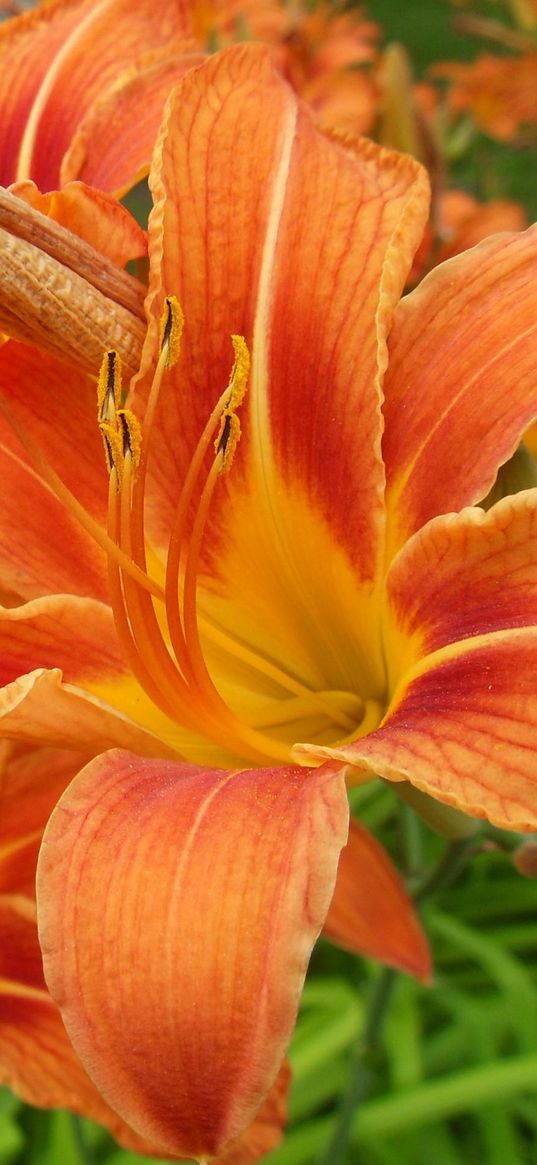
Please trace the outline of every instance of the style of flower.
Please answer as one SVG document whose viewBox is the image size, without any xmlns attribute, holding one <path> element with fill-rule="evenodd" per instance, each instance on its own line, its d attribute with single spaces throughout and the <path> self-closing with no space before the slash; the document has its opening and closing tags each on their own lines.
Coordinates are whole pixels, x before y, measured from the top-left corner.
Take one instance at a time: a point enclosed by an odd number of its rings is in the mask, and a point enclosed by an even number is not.
<svg viewBox="0 0 537 1165">
<path fill-rule="evenodd" d="M 427 214 L 427 181 L 415 161 L 368 144 L 325 137 L 259 46 L 229 48 L 185 76 L 169 102 L 152 163 L 148 324 L 140 368 L 123 402 L 118 357 L 108 353 L 99 381 L 99 442 L 91 377 L 12 340 L 1 349 L 4 594 L 0 730 L 8 740 L 84 753 L 89 759 L 54 808 L 39 852 L 37 909 L 46 978 L 77 1055 L 102 1096 L 133 1130 L 166 1154 L 255 1160 L 263 1104 L 281 1109 L 285 1055 L 310 950 L 327 915 L 347 826 L 346 782 L 379 775 L 511 829 L 535 829 L 537 574 L 534 550 L 537 496 L 533 490 L 502 500 L 486 513 L 479 506 L 537 410 L 535 294 L 537 234 L 501 235 L 438 268 L 397 306 Z"/>
</svg>

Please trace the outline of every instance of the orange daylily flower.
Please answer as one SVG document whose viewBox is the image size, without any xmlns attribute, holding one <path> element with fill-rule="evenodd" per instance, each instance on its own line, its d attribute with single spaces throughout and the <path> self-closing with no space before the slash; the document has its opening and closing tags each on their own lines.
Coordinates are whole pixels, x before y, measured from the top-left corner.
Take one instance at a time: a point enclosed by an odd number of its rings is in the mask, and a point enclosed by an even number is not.
<svg viewBox="0 0 537 1165">
<path fill-rule="evenodd" d="M 377 73 L 381 97 L 377 133 L 382 144 L 410 153 L 427 166 L 432 189 L 430 217 L 415 258 L 408 285 L 413 286 L 435 265 L 475 245 L 492 234 L 505 230 L 520 231 L 528 224 L 523 208 L 516 202 L 506 199 L 497 199 L 482 204 L 464 190 L 446 188 L 445 160 L 440 129 L 443 120 L 440 115 L 438 94 L 432 84 L 414 81 L 410 59 L 401 45 L 392 44 L 383 52 Z"/>
<path fill-rule="evenodd" d="M 9 739 L 91 755 L 53 810 L 41 846 L 38 871 L 38 920 L 47 982 L 80 1061 L 108 1104 L 141 1136 L 170 1153 L 203 1159 L 221 1153 L 250 1127 L 280 1072 L 311 947 L 328 914 L 328 932 L 354 935 L 347 857 L 329 910 L 347 827 L 345 780 L 360 772 L 411 783 L 441 801 L 514 829 L 535 829 L 537 589 L 532 538 L 537 519 L 536 491 L 505 499 L 486 513 L 477 506 L 537 410 L 537 355 L 534 301 L 537 231 L 498 236 L 437 269 L 397 305 L 427 216 L 427 182 L 417 162 L 365 142 L 343 144 L 325 136 L 258 46 L 228 49 L 186 75 L 171 98 L 153 159 L 148 326 L 140 367 L 123 410 L 117 358 L 109 353 L 100 381 L 99 416 L 111 480 L 106 483 L 90 376 L 13 341 L 0 351 L 4 501 L 0 517 L 6 551 L 2 586 L 13 604 L 2 612 L 1 732 Z M 374 845 L 353 828 L 349 847 L 357 884 L 362 862 L 375 863 Z M 410 947 L 423 975 L 426 959 L 409 927 L 388 957 L 400 963 Z M 68 491 L 89 511 L 84 520 Z M 236 361 L 230 378 L 230 334 Z"/>
<path fill-rule="evenodd" d="M 0 182 L 5 185 L 30 178 L 44 191 L 53 190 L 71 179 L 81 178 L 106 190 L 127 189 L 145 174 L 167 93 L 182 74 L 202 57 L 193 43 L 189 1 L 181 0 L 140 0 L 134 5 L 125 0 L 50 0 L 0 26 Z M 118 109 L 119 148 L 111 149 L 110 103 Z M 95 182 L 94 168 L 101 169 L 102 183 Z M 99 141 L 105 119 L 104 141 Z M 135 125 L 131 116 L 135 102 Z"/>
<path fill-rule="evenodd" d="M 259 5 L 241 1 L 241 16 L 250 36 L 274 44 L 277 64 L 283 75 L 292 85 L 298 94 L 312 106 L 323 125 L 358 133 L 367 133 L 372 130 L 378 106 L 378 91 L 371 69 L 377 58 L 377 41 L 381 30 L 357 8 L 350 10 L 336 3 L 317 2 L 313 7 L 302 0 L 288 4 L 281 0 L 276 4 L 271 33 L 260 20 Z"/>
<path fill-rule="evenodd" d="M 357 12 L 340 14 L 332 5 L 319 4 L 312 13 L 302 2 L 289 5 L 282 0 L 225 0 L 145 0 L 133 7 L 125 0 L 50 0 L 0 27 L 0 183 L 6 184 L 32 179 L 47 192 L 77 178 L 119 197 L 146 175 L 167 95 L 188 69 L 199 65 L 209 50 L 245 37 L 270 42 L 283 75 L 316 110 L 324 123 L 365 133 L 372 128 L 377 97 L 373 80 L 362 67 L 374 61 L 377 27 Z"/>
<path fill-rule="evenodd" d="M 530 131 L 534 137 L 537 123 L 537 100 L 535 88 L 535 78 L 537 67 L 537 52 L 530 51 L 517 57 L 509 56 L 502 57 L 489 53 L 483 53 L 470 63 L 448 62 L 435 65 L 430 74 L 450 82 L 446 101 L 452 114 L 470 113 L 477 126 L 490 135 L 502 141 L 509 141 Z"/>
</svg>

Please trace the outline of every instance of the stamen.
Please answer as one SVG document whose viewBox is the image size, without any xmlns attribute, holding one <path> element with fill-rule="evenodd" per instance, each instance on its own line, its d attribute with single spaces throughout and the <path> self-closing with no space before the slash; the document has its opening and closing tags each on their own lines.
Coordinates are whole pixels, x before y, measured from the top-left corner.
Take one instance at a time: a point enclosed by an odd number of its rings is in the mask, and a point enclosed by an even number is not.
<svg viewBox="0 0 537 1165">
<path fill-rule="evenodd" d="M 250 355 L 245 339 L 237 334 L 231 337 L 235 358 L 228 387 L 230 391 L 229 408 L 235 411 L 241 404 L 247 391 L 250 369 Z"/>
<path fill-rule="evenodd" d="M 100 369 L 97 388 L 98 414 L 99 422 L 109 422 L 114 424 L 116 416 L 121 404 L 121 387 L 122 383 L 121 360 L 116 350 L 110 350 L 105 354 Z"/>
<path fill-rule="evenodd" d="M 222 721 L 222 708 L 227 712 L 227 707 L 212 687 L 201 704 L 198 691 L 191 688 L 170 654 L 160 628 L 150 596 L 138 587 L 132 579 L 113 564 L 110 568 L 109 582 L 117 633 L 133 672 L 157 707 L 190 730 L 212 735 L 233 752 L 237 750 L 237 738 Z M 101 422 L 101 426 L 113 431 L 114 437 L 111 464 L 109 499 L 109 532 L 128 558 L 133 556 L 133 537 L 143 537 L 143 495 L 139 491 L 139 478 L 134 477 L 136 460 L 147 464 L 147 447 L 144 451 L 139 422 L 129 410 L 118 410 L 113 427 L 110 422 Z M 150 392 L 155 402 L 161 378 L 174 343 L 173 328 L 163 329 L 163 346 Z M 118 398 L 116 378 L 103 372 L 103 380 L 112 388 L 107 399 L 113 403 L 108 411 L 112 415 Z M 257 762 L 266 758 L 263 750 L 249 746 L 248 753 Z M 135 504 L 135 495 L 138 488 L 138 509 Z M 107 361 L 108 370 L 117 363 Z M 145 566 L 145 539 L 143 553 Z"/>
<path fill-rule="evenodd" d="M 121 409 L 118 413 L 118 420 L 122 443 L 123 459 L 130 457 L 130 462 L 135 472 L 138 467 L 141 456 L 141 427 L 138 419 L 132 411 L 128 409 Z"/>
<path fill-rule="evenodd" d="M 134 560 L 142 569 L 146 570 L 146 546 L 144 520 L 144 502 L 148 455 L 152 430 L 164 372 L 172 367 L 178 360 L 184 324 L 184 316 L 179 302 L 175 296 L 168 296 L 165 300 L 160 323 L 160 353 L 152 380 L 144 413 L 139 446 L 138 473 L 133 487 L 131 524 L 133 553 Z"/>
<path fill-rule="evenodd" d="M 133 671 L 150 697 L 165 714 L 175 718 L 180 706 L 182 722 L 192 728 L 195 724 L 181 697 L 188 697 L 188 690 L 169 653 L 162 636 L 150 595 L 138 587 L 135 581 L 114 563 L 109 565 L 109 581 L 117 632 Z M 116 354 L 109 351 L 103 361 L 98 389 L 99 415 L 107 418 L 98 423 L 104 438 L 110 474 L 109 497 L 109 534 L 131 562 L 133 557 L 132 530 L 134 475 L 141 456 L 141 427 L 133 411 L 119 408 L 121 397 L 121 369 Z"/>
<path fill-rule="evenodd" d="M 163 588 L 144 571 L 136 567 L 134 563 L 124 555 L 116 544 L 111 540 L 103 527 L 84 507 L 66 485 L 49 463 L 39 447 L 28 434 L 8 403 L 4 395 L 0 391 L 0 410 L 15 433 L 39 472 L 42 483 L 72 515 L 78 523 L 101 549 L 110 556 L 146 590 L 158 597 L 163 598 Z"/>
<path fill-rule="evenodd" d="M 168 716 L 173 719 L 175 715 L 173 704 L 167 702 L 161 687 L 155 680 L 151 670 L 147 665 L 145 655 L 142 655 L 131 628 L 127 613 L 121 574 L 116 561 L 110 557 L 108 563 L 108 585 L 116 632 L 125 657 L 134 675 L 151 700 Z M 115 469 L 111 470 L 109 486 L 109 533 L 111 538 L 119 539 L 118 496 L 119 492 Z"/>
<path fill-rule="evenodd" d="M 175 296 L 168 296 L 165 300 L 160 329 L 160 351 L 165 357 L 165 368 L 170 369 L 177 361 L 179 357 L 182 335 L 184 327 L 184 315 L 178 300 Z"/>
<path fill-rule="evenodd" d="M 123 443 L 122 436 L 118 429 L 117 425 L 107 421 L 100 421 L 99 428 L 103 441 L 108 472 L 116 471 L 118 486 L 120 489 L 122 476 L 123 458 Z"/>
<path fill-rule="evenodd" d="M 249 352 L 245 341 L 242 337 L 233 335 L 232 340 L 235 358 L 228 385 L 216 403 L 203 430 L 190 462 L 180 495 L 168 548 L 166 575 L 166 613 L 171 643 L 180 667 L 188 677 L 190 665 L 189 653 L 186 646 L 181 614 L 177 601 L 182 549 L 187 542 L 186 527 L 190 507 L 194 497 L 197 481 L 217 426 L 220 431 L 215 443 L 216 453 L 221 438 L 223 419 L 231 409 L 235 409 L 242 403 L 247 387 L 250 364 Z M 239 436 L 237 431 L 227 459 L 227 469 L 230 464 Z M 222 458 L 219 473 L 225 468 Z"/>
<path fill-rule="evenodd" d="M 231 466 L 239 440 L 241 431 L 239 419 L 234 411 L 229 407 L 224 410 L 222 415 L 219 433 L 214 443 L 216 455 L 221 455 L 220 473 L 227 472 Z"/>
</svg>

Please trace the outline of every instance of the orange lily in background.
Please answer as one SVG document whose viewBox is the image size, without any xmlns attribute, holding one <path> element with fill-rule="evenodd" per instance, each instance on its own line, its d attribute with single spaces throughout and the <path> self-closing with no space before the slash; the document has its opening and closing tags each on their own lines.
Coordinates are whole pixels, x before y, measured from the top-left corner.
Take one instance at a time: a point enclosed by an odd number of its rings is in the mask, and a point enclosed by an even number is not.
<svg viewBox="0 0 537 1165">
<path fill-rule="evenodd" d="M 536 0 L 504 0 L 499 12 L 500 19 L 492 19 L 471 13 L 462 13 L 456 17 L 455 25 L 461 33 L 487 40 L 502 47 L 502 56 L 485 51 L 469 63 L 443 62 L 432 67 L 431 74 L 448 81 L 446 104 L 450 113 L 456 117 L 466 113 L 482 131 L 501 141 L 523 144 L 534 140 L 537 122 L 537 104 L 535 94 L 537 7 Z"/>
<path fill-rule="evenodd" d="M 241 39 L 261 40 L 274 46 L 275 60 L 282 74 L 315 111 L 323 125 L 363 133 L 372 131 L 378 104 L 378 91 L 372 72 L 378 56 L 377 43 L 381 29 L 357 7 L 350 9 L 341 3 L 319 0 L 313 5 L 305 0 L 270 0 L 262 4 L 257 0 L 192 0 L 191 9 L 194 31 L 201 43 L 222 46 Z"/>
<path fill-rule="evenodd" d="M 430 82 L 415 82 L 410 59 L 402 46 L 396 43 L 389 46 L 381 55 L 377 75 L 379 91 L 379 115 L 377 135 L 382 144 L 410 153 L 427 167 L 432 189 L 430 218 L 417 252 L 409 279 L 409 286 L 414 286 L 432 267 L 473 246 L 493 233 L 520 230 L 528 225 L 523 207 L 510 199 L 495 199 L 483 203 L 461 189 L 447 189 L 446 159 L 448 144 L 445 134 L 445 116 L 437 91 Z"/>
<path fill-rule="evenodd" d="M 517 57 L 511 56 L 500 57 L 490 53 L 483 53 L 472 62 L 444 62 L 431 68 L 431 75 L 449 83 L 446 99 L 447 108 L 452 117 L 469 114 L 479 129 L 501 141 L 517 141 L 534 140 L 537 126 L 537 100 L 535 90 L 535 79 L 537 67 L 537 51 L 530 51 Z"/>
<path fill-rule="evenodd" d="M 32 178 L 43 192 L 52 190 L 77 177 L 106 190 L 127 189 L 146 173 L 166 96 L 180 76 L 201 58 L 200 48 L 193 41 L 189 0 L 141 0 L 133 6 L 125 0 L 52 0 L 0 26 L 0 180 L 3 185 Z M 120 148 L 114 149 L 109 123 L 103 140 L 99 140 L 110 103 L 125 111 Z M 103 183 L 95 182 L 92 169 L 100 167 Z M 132 124 L 133 105 L 136 112 L 135 133 Z"/>
<path fill-rule="evenodd" d="M 29 176 L 45 191 L 79 180 L 120 197 L 147 174 L 164 104 L 171 89 L 190 68 L 198 66 L 208 51 L 242 38 L 263 40 L 271 44 L 279 71 L 316 112 L 323 126 L 370 134 L 375 126 L 381 143 L 409 152 L 428 166 L 433 186 L 432 221 L 418 253 L 410 282 L 415 283 L 431 265 L 501 229 L 521 229 L 524 224 L 522 209 L 504 199 L 468 211 L 469 194 L 453 191 L 441 194 L 442 151 L 437 138 L 437 97 L 431 85 L 413 85 L 409 61 L 401 69 L 402 46 L 394 45 L 379 55 L 380 28 L 356 9 L 348 11 L 320 2 L 310 9 L 302 0 L 291 5 L 280 0 L 192 0 L 138 5 L 134 23 L 125 0 L 56 0 L 0 27 L 0 180 L 24 196 Z M 452 207 L 459 204 L 454 225 Z"/>
<path fill-rule="evenodd" d="M 2 585 L 12 602 L 2 613 L 1 733 L 22 743 L 81 751 L 92 758 L 66 789 L 45 830 L 38 867 L 38 916 L 47 983 L 81 1062 L 106 1101 L 138 1134 L 168 1153 L 203 1159 L 240 1151 L 226 1148 L 244 1134 L 251 1160 L 268 1146 L 247 1139 L 257 1112 L 282 1093 L 282 1064 L 311 947 L 326 918 L 347 831 L 346 779 L 377 773 L 509 828 L 535 829 L 537 586 L 532 539 L 537 519 L 536 491 L 505 499 L 486 514 L 477 506 L 537 410 L 535 294 L 537 232 L 496 237 L 438 269 L 397 306 L 427 214 L 427 181 L 415 161 L 366 143 L 344 146 L 324 136 L 258 46 L 228 49 L 186 75 L 170 101 L 152 164 L 148 325 L 140 369 L 123 408 L 118 358 L 109 353 L 100 380 L 98 414 L 111 481 L 105 481 L 90 377 L 13 341 L 0 352 L 4 391 L 2 529 L 7 552 Z M 363 858 L 372 848 L 353 830 L 350 844 Z M 327 922 L 342 938 L 342 913 Z M 336 891 L 349 900 L 347 870 Z"/>
<path fill-rule="evenodd" d="M 300 2 L 291 6 L 279 0 L 234 3 L 211 0 L 143 0 L 134 7 L 125 0 L 53 0 L 0 25 L 0 183 L 6 185 L 32 179 L 42 191 L 51 191 L 77 178 L 119 197 L 146 175 L 167 95 L 184 73 L 201 62 L 205 53 L 224 43 L 244 38 L 261 39 L 273 45 L 277 63 L 288 80 L 317 110 L 323 122 L 365 133 L 372 128 L 376 105 L 376 88 L 365 68 L 375 60 L 376 26 L 357 12 L 341 14 L 322 3 L 311 13 Z"/>
</svg>

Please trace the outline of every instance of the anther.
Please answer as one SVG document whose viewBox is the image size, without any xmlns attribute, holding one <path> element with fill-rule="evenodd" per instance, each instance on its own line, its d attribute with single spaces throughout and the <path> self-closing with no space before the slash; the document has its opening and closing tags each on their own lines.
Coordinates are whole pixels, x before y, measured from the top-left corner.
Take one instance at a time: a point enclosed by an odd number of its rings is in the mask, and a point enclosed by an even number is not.
<svg viewBox="0 0 537 1165">
<path fill-rule="evenodd" d="M 214 446 L 217 457 L 221 455 L 220 473 L 227 472 L 231 466 L 240 436 L 241 428 L 236 412 L 243 400 L 247 389 L 250 366 L 250 355 L 246 342 L 242 336 L 232 334 L 231 338 L 235 357 L 228 386 L 229 396 L 225 407 L 221 415 L 219 431 L 214 442 Z"/>
<path fill-rule="evenodd" d="M 99 428 L 103 441 L 108 472 L 111 474 L 113 470 L 116 470 L 118 487 L 121 485 L 124 457 L 122 436 L 118 429 L 117 424 L 113 424 L 108 421 L 100 421 Z"/>
<path fill-rule="evenodd" d="M 101 364 L 97 388 L 98 410 L 99 422 L 110 422 L 114 423 L 116 415 L 121 403 L 121 389 L 122 385 L 121 360 L 117 351 L 111 350 L 106 352 Z"/>
<path fill-rule="evenodd" d="M 250 353 L 244 337 L 237 335 L 231 335 L 235 358 L 229 382 L 230 395 L 228 407 L 233 410 L 237 409 L 242 402 L 247 388 L 250 369 Z"/>
<path fill-rule="evenodd" d="M 214 443 L 215 451 L 217 455 L 221 454 L 222 458 L 219 473 L 227 472 L 231 466 L 240 436 L 241 429 L 239 419 L 234 410 L 226 408 L 223 413 L 221 418 L 220 429 Z"/>
<path fill-rule="evenodd" d="M 168 296 L 165 300 L 160 326 L 160 349 L 161 355 L 165 355 L 165 361 L 164 365 L 166 369 L 173 367 L 179 357 L 181 341 L 184 324 L 184 316 L 178 300 L 175 296 Z"/>
<path fill-rule="evenodd" d="M 140 459 L 142 439 L 141 436 L 141 427 L 139 422 L 132 410 L 123 409 L 118 412 L 118 420 L 119 428 L 122 440 L 122 450 L 124 458 L 130 456 L 133 468 L 136 469 L 139 463 Z"/>
</svg>

